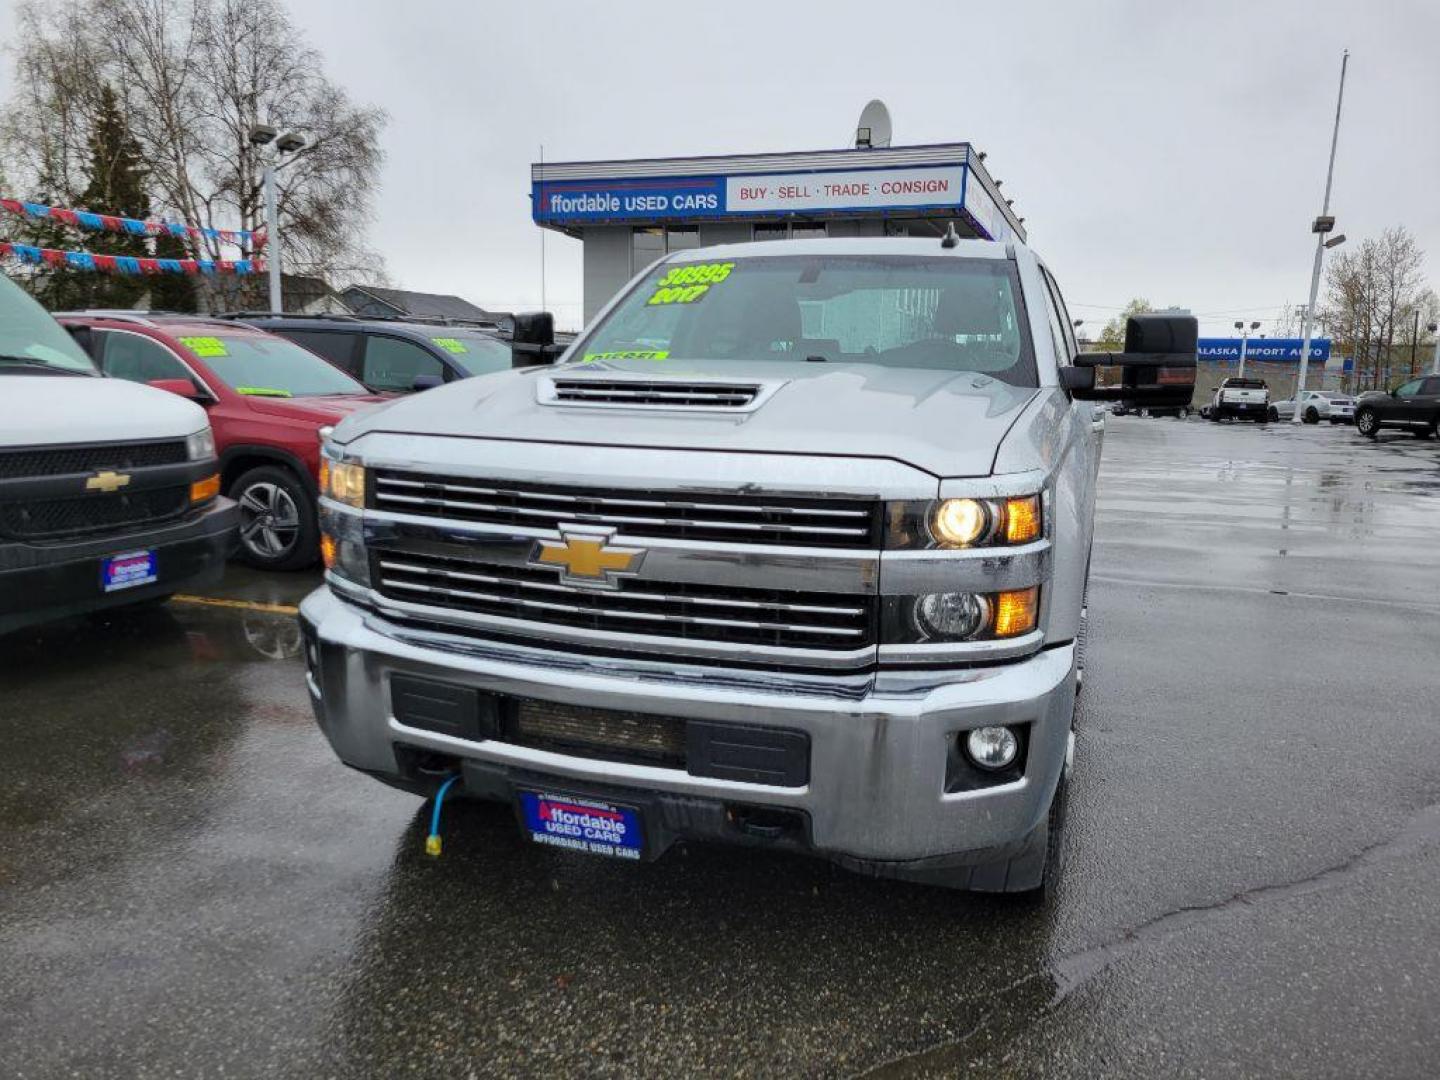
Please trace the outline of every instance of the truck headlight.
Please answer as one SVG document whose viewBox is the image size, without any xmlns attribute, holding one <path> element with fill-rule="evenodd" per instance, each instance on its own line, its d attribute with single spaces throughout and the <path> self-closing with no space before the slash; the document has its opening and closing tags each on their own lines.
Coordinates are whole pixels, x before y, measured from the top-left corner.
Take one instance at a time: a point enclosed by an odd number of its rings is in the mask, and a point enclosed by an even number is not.
<svg viewBox="0 0 1440 1080">
<path fill-rule="evenodd" d="M 201 461 L 216 458 L 216 446 L 212 429 L 208 426 L 186 438 L 186 455 L 188 461 Z"/>
<path fill-rule="evenodd" d="M 341 461 L 321 456 L 319 483 L 321 494 L 343 504 L 363 510 L 365 502 L 365 467 L 357 463 Z"/>
<path fill-rule="evenodd" d="M 1039 586 L 993 593 L 950 592 L 886 597 L 882 612 L 882 642 L 888 644 L 951 643 L 1015 638 L 1033 631 L 1038 624 Z"/>
<path fill-rule="evenodd" d="M 1038 539 L 1044 534 L 1041 495 L 1033 494 L 1019 497 L 980 498 L 953 498 L 936 501 L 901 501 L 886 504 L 886 549 L 965 548 L 1021 545 Z"/>
</svg>

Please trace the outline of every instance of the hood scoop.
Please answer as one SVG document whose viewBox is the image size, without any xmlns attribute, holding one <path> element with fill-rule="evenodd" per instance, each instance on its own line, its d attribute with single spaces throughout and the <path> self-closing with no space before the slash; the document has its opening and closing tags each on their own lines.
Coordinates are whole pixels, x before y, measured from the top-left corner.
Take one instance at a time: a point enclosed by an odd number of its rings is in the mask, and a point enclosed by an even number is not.
<svg viewBox="0 0 1440 1080">
<path fill-rule="evenodd" d="M 751 382 L 696 379 L 595 376 L 544 376 L 536 382 L 540 404 L 565 406 L 683 411 L 752 412 L 783 385 L 783 381 L 769 382 Z"/>
</svg>

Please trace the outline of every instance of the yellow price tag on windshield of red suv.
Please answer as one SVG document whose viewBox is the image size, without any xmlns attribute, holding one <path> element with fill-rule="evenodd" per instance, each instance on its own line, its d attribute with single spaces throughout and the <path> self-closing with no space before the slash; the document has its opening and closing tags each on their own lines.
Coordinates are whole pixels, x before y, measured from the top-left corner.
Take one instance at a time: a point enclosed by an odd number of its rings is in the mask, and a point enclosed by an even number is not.
<svg viewBox="0 0 1440 1080">
<path fill-rule="evenodd" d="M 180 342 L 197 356 L 202 357 L 223 357 L 229 355 L 225 344 L 220 338 L 212 336 L 184 336 L 179 338 Z"/>
</svg>

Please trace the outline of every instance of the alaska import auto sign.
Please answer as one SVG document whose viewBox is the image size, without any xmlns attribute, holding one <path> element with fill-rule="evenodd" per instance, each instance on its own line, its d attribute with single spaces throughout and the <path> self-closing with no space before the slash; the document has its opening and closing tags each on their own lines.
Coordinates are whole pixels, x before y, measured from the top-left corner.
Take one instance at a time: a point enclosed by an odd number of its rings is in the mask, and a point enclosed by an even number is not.
<svg viewBox="0 0 1440 1080">
<path fill-rule="evenodd" d="M 1245 346 L 1246 362 L 1298 363 L 1304 344 L 1303 339 L 1250 338 Z M 1242 338 L 1200 338 L 1197 344 L 1198 358 L 1202 361 L 1225 363 L 1236 363 L 1240 359 Z M 1327 338 L 1311 338 L 1310 362 L 1323 363 L 1329 359 L 1332 341 Z"/>
</svg>

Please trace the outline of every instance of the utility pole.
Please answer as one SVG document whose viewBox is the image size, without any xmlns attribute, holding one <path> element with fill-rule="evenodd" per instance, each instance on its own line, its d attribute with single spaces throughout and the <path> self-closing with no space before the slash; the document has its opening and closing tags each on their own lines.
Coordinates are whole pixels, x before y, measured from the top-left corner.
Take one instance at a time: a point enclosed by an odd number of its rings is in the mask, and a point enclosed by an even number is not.
<svg viewBox="0 0 1440 1080">
<path fill-rule="evenodd" d="M 1297 404 L 1304 389 L 1311 346 L 1315 310 L 1325 249 L 1328 245 L 1326 235 L 1334 228 L 1334 219 L 1329 216 L 1329 206 L 1332 189 L 1333 173 L 1343 101 L 1343 93 L 1348 61 L 1348 48 L 1342 56 L 1342 67 L 1326 182 L 1321 214 L 1315 220 L 1311 228 L 1317 239 L 1308 301 L 1303 331 L 1303 343 L 1295 394 Z M 1291 423 L 1298 425 L 1303 422 L 1301 411 L 1298 407 L 1294 411 Z M 1343 235 L 1335 237 L 1335 244 L 1343 241 Z"/>
<path fill-rule="evenodd" d="M 281 281 L 281 267 L 275 168 L 273 157 L 266 163 L 263 174 L 266 209 L 266 232 L 269 287 L 269 311 L 273 313 L 283 312 Z"/>
<path fill-rule="evenodd" d="M 1433 322 L 1428 324 L 1428 329 L 1432 334 L 1437 334 L 1435 346 L 1434 358 L 1432 366 L 1432 375 L 1440 375 L 1440 334 L 1436 333 L 1440 330 L 1440 323 Z"/>
<path fill-rule="evenodd" d="M 1419 326 L 1420 315 L 1418 305 L 1414 312 L 1412 331 L 1412 340 L 1410 354 L 1410 358 L 1409 373 L 1411 377 L 1415 376 L 1417 369 L 1417 357 Z"/>
</svg>

